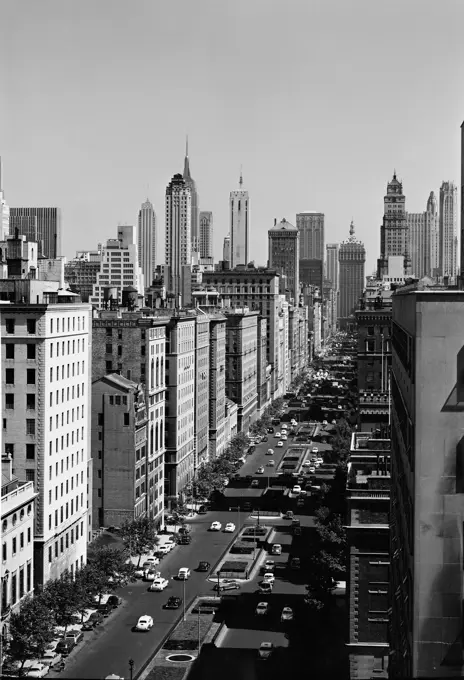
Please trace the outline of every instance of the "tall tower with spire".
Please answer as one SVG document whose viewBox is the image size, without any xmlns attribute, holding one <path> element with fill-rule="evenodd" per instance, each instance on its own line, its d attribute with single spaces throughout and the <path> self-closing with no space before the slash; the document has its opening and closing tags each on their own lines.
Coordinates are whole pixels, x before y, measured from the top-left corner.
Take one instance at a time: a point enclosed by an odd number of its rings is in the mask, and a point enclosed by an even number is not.
<svg viewBox="0 0 464 680">
<path fill-rule="evenodd" d="M 356 239 L 355 232 L 354 222 L 351 221 L 348 239 L 340 244 L 339 253 L 339 305 L 338 312 L 339 324 L 341 329 L 346 328 L 350 322 L 350 318 L 354 319 L 354 313 L 356 309 L 364 287 L 365 279 L 365 267 L 366 253 L 364 244 Z"/>
<path fill-rule="evenodd" d="M 199 199 L 196 187 L 196 184 L 192 177 L 190 172 L 188 148 L 188 135 L 186 138 L 186 148 L 185 152 L 183 177 L 186 187 L 190 189 L 191 197 L 191 216 L 190 220 L 191 226 L 191 251 L 199 251 L 199 232 L 198 228 L 199 222 Z"/>
<path fill-rule="evenodd" d="M 155 275 L 156 257 L 156 215 L 152 204 L 148 198 L 142 205 L 138 215 L 137 243 L 138 247 L 138 261 L 144 275 L 144 281 L 146 287 L 150 286 Z"/>
<path fill-rule="evenodd" d="M 387 193 L 384 197 L 384 213 L 383 222 L 381 228 L 381 252 L 378 261 L 378 269 L 377 274 L 380 279 L 385 275 L 388 275 L 388 258 L 391 256 L 399 256 L 403 257 L 404 263 L 404 275 L 409 275 L 411 272 L 411 263 L 409 249 L 409 241 L 407 215 L 405 208 L 405 196 L 403 192 L 402 184 L 397 178 L 395 169 L 392 180 L 387 184 Z"/>
<path fill-rule="evenodd" d="M 1 240 L 5 240 L 9 233 L 10 215 L 10 211 L 8 206 L 4 198 L 3 185 L 3 170 L 1 156 L 0 158 L 0 221 L 1 235 L 0 233 Z"/>
<path fill-rule="evenodd" d="M 249 260 L 249 196 L 248 191 L 243 190 L 243 177 L 241 171 L 239 181 L 239 190 L 230 192 L 230 263 L 231 268 L 235 268 L 239 264 L 248 264 Z"/>
<path fill-rule="evenodd" d="M 186 284 L 191 276 L 191 190 L 181 174 L 175 174 L 166 189 L 165 204 L 166 229 L 165 236 L 165 261 L 168 268 L 168 277 L 167 286 L 168 292 L 172 294 L 174 299 L 174 306 L 180 307 L 185 297 Z"/>
</svg>

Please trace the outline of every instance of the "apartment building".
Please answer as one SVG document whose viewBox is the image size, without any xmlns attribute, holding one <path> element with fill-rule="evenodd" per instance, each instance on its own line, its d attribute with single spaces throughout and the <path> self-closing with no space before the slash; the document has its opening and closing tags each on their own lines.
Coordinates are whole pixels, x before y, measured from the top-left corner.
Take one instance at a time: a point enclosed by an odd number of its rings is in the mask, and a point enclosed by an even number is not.
<svg viewBox="0 0 464 680">
<path fill-rule="evenodd" d="M 258 312 L 251 312 L 246 308 L 240 309 L 236 308 L 232 310 L 225 310 L 226 322 L 226 393 L 228 398 L 236 403 L 238 407 L 238 431 L 248 431 L 250 425 L 257 418 L 257 376 Z"/>
<path fill-rule="evenodd" d="M 226 389 L 226 317 L 216 314 L 209 314 L 210 324 L 210 346 L 209 357 L 210 361 L 209 378 L 209 458 L 213 459 L 221 455 L 224 451 L 226 442 L 225 431 Z"/>
<path fill-rule="evenodd" d="M 257 330 L 258 333 L 257 344 L 257 405 L 258 416 L 259 418 L 270 403 L 270 396 L 271 392 L 270 387 L 270 366 L 267 360 L 267 319 L 260 316 L 258 317 Z"/>
<path fill-rule="evenodd" d="M 148 468 L 155 465 L 149 462 L 148 435 L 148 412 L 145 401 L 145 394 L 142 384 L 138 384 L 116 373 L 112 373 L 93 382 L 92 387 L 92 447 L 93 469 L 93 524 L 96 529 L 101 526 L 119 526 L 125 521 L 130 521 L 149 514 L 149 483 L 153 496 L 155 488 L 155 479 L 148 472 Z"/>
<path fill-rule="evenodd" d="M 164 508 L 165 421 L 166 327 L 169 319 L 160 317 L 142 317 L 140 313 L 129 313 L 120 309 L 113 312 L 100 311 L 99 318 L 92 321 L 93 346 L 92 357 L 92 380 L 96 381 L 111 373 L 120 373 L 128 380 L 143 386 L 146 407 L 148 412 L 147 443 L 148 458 L 145 470 L 148 494 L 147 511 L 148 515 L 161 525 Z"/>
<path fill-rule="evenodd" d="M 210 324 L 209 317 L 200 312 L 196 317 L 195 332 L 195 447 L 195 459 L 194 466 L 195 470 L 203 463 L 208 460 L 209 424 L 209 388 L 210 384 L 209 377 L 210 359 L 209 361 L 210 343 Z"/>
</svg>

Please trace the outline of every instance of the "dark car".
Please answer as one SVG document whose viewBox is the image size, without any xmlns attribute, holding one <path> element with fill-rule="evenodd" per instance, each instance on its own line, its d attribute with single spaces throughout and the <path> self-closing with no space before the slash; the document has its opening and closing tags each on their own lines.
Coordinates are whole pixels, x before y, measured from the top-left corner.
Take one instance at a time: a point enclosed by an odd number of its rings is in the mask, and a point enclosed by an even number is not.
<svg viewBox="0 0 464 680">
<path fill-rule="evenodd" d="M 295 558 L 297 557 L 290 559 L 290 569 L 295 570 L 297 570 L 301 568 L 301 562 L 300 558 Z"/>
<path fill-rule="evenodd" d="M 210 563 L 206 561 L 200 561 L 198 566 L 197 571 L 202 572 L 206 572 L 210 570 Z"/>
<path fill-rule="evenodd" d="M 251 481 L 253 478 L 253 476 L 251 475 L 246 475 L 245 478 L 246 481 Z"/>
<path fill-rule="evenodd" d="M 84 636 L 80 630 L 70 630 L 66 632 L 64 639 L 65 640 L 70 640 L 76 645 L 83 640 Z"/>
<path fill-rule="evenodd" d="M 198 514 L 206 514 L 207 512 L 208 511 L 206 506 L 205 505 L 201 505 L 198 510 Z"/>
<path fill-rule="evenodd" d="M 91 630 L 95 627 L 103 622 L 103 615 L 99 612 L 98 611 L 92 613 L 84 624 L 83 623 L 82 630 L 86 631 Z"/>
<path fill-rule="evenodd" d="M 299 518 L 293 518 L 292 521 L 292 527 L 299 527 L 301 523 Z"/>
<path fill-rule="evenodd" d="M 178 542 L 179 545 L 188 545 L 191 543 L 192 539 L 190 535 L 186 534 L 187 535 L 180 536 Z"/>
<path fill-rule="evenodd" d="M 236 582 L 232 581 L 228 581 L 230 582 L 223 582 L 219 584 L 215 584 L 214 589 L 212 590 L 221 592 L 229 590 L 235 590 L 240 588 L 240 584 Z"/>
<path fill-rule="evenodd" d="M 293 534 L 294 536 L 298 536 L 301 535 L 302 532 L 301 527 L 297 526 L 296 525 L 293 529 Z"/>
<path fill-rule="evenodd" d="M 121 598 L 115 595 L 110 595 L 106 603 L 114 609 L 116 609 L 122 602 Z"/>
<path fill-rule="evenodd" d="M 274 429 L 272 427 L 268 427 L 270 428 L 267 428 L 267 432 L 270 434 L 274 434 Z"/>
<path fill-rule="evenodd" d="M 178 532 L 180 534 L 178 535 L 183 535 L 188 534 L 191 532 L 191 528 L 190 525 L 186 524 L 181 527 Z"/>
<path fill-rule="evenodd" d="M 55 650 L 57 654 L 61 654 L 63 657 L 68 655 L 72 651 L 76 645 L 72 639 L 63 639 L 58 642 Z"/>
<path fill-rule="evenodd" d="M 181 606 L 182 602 L 182 598 L 172 596 L 174 597 L 170 597 L 165 605 L 166 610 L 167 609 L 177 609 Z"/>
<path fill-rule="evenodd" d="M 113 609 L 114 608 L 107 602 L 98 606 L 97 611 L 101 613 L 104 617 L 108 617 L 111 613 Z"/>
</svg>

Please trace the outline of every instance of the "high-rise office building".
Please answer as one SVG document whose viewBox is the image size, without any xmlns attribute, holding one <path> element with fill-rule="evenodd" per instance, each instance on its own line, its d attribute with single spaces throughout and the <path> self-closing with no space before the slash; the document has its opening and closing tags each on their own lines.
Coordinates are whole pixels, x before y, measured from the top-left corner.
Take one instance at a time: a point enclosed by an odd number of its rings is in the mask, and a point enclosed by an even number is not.
<svg viewBox="0 0 464 680">
<path fill-rule="evenodd" d="M 439 202 L 439 270 L 441 276 L 456 277 L 457 271 L 457 214 L 458 210 L 457 205 L 457 186 L 452 182 L 444 181 L 440 187 Z"/>
<path fill-rule="evenodd" d="M 384 213 L 383 222 L 381 228 L 381 252 L 378 260 L 377 275 L 379 279 L 388 274 L 388 260 L 389 256 L 399 256 L 403 257 L 404 265 L 404 274 L 407 275 L 411 273 L 411 265 L 409 251 L 409 242 L 407 216 L 405 208 L 405 196 L 403 193 L 402 183 L 398 180 L 395 171 L 392 179 L 387 186 L 387 193 L 384 197 Z"/>
<path fill-rule="evenodd" d="M 314 286 L 318 288 L 320 295 L 322 295 L 323 283 L 323 260 L 317 259 L 301 259 L 299 263 L 299 273 L 300 281 L 303 286 Z"/>
<path fill-rule="evenodd" d="M 190 219 L 191 241 L 191 251 L 199 251 L 199 237 L 198 224 L 199 218 L 198 214 L 199 206 L 199 199 L 195 182 L 191 176 L 189 163 L 188 148 L 188 137 L 186 143 L 186 152 L 184 162 L 184 167 L 183 178 L 185 182 L 185 186 L 189 188 L 191 196 Z"/>
<path fill-rule="evenodd" d="M 421 278 L 425 276 L 430 277 L 438 276 L 439 247 L 438 230 L 438 207 L 436 198 L 432 190 L 429 196 L 427 203 L 426 211 L 422 213 L 407 213 L 407 222 L 409 243 L 408 250 L 411 260 L 411 273 L 416 277 Z"/>
<path fill-rule="evenodd" d="M 324 260 L 324 243 L 325 239 L 324 232 L 324 214 L 319 212 L 311 211 L 296 214 L 296 226 L 300 232 L 300 255 L 301 259 L 315 259 Z"/>
<path fill-rule="evenodd" d="M 201 211 L 199 218 L 199 250 L 201 258 L 213 258 L 213 214 L 209 211 Z"/>
<path fill-rule="evenodd" d="M 289 223 L 284 217 L 278 225 L 275 221 L 274 227 L 268 231 L 268 238 L 269 268 L 274 269 L 286 277 L 286 283 L 289 297 L 297 304 L 299 295 L 299 268 L 300 250 L 299 246 L 300 234 L 297 228 Z"/>
<path fill-rule="evenodd" d="M 192 195 L 191 190 L 181 174 L 175 174 L 166 189 L 165 204 L 166 232 L 165 244 L 166 252 L 166 264 L 169 269 L 169 279 L 167 283 L 168 292 L 174 296 L 176 306 L 180 306 L 186 273 L 186 268 L 191 266 L 192 243 L 191 238 Z"/>
<path fill-rule="evenodd" d="M 330 283 L 333 290 L 337 291 L 339 286 L 339 260 L 338 262 L 339 244 L 337 243 L 328 243 L 326 246 L 326 279 Z"/>
<path fill-rule="evenodd" d="M 2 241 L 6 240 L 6 236 L 10 234 L 9 228 L 10 216 L 10 210 L 8 206 L 4 197 L 3 186 L 3 170 L 1 156 L 0 158 L 0 230 L 1 228 L 0 239 Z"/>
<path fill-rule="evenodd" d="M 152 204 L 147 197 L 147 201 L 143 203 L 138 215 L 138 230 L 137 234 L 138 256 L 138 262 L 144 276 L 144 286 L 149 287 L 155 277 L 156 257 L 156 215 Z"/>
<path fill-rule="evenodd" d="M 28 241 L 33 241 L 38 243 L 39 255 L 46 258 L 55 259 L 61 255 L 61 213 L 60 209 L 55 207 L 41 208 L 12 208 L 10 210 L 10 235 L 15 235 L 15 230 L 18 229 L 18 233 L 25 235 Z"/>
<path fill-rule="evenodd" d="M 230 234 L 224 238 L 223 247 L 223 261 L 230 262 L 231 252 L 230 254 L 231 244 Z"/>
<path fill-rule="evenodd" d="M 353 220 L 350 225 L 350 235 L 348 240 L 341 243 L 339 250 L 339 284 L 340 290 L 338 316 L 341 327 L 347 324 L 350 317 L 353 317 L 354 313 L 357 308 L 364 286 L 365 280 L 365 274 L 364 269 L 365 265 L 366 253 L 363 243 L 357 240 L 355 236 L 355 230 Z"/>
<path fill-rule="evenodd" d="M 239 186 L 240 190 L 230 192 L 230 257 L 231 269 L 241 264 L 248 265 L 249 257 L 249 198 L 248 191 L 242 190 L 243 182 L 242 174 L 240 175 Z"/>
</svg>

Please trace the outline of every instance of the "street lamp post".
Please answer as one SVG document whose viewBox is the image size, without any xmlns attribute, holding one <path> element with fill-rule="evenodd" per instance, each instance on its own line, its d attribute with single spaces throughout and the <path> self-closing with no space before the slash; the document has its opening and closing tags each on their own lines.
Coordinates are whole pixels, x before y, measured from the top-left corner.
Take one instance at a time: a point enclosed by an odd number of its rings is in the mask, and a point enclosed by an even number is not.
<svg viewBox="0 0 464 680">
<path fill-rule="evenodd" d="M 185 594 L 186 588 L 186 579 L 184 576 L 183 583 L 183 620 L 185 623 L 185 600 L 186 592 Z"/>
<path fill-rule="evenodd" d="M 130 657 L 128 664 L 129 662 L 130 674 L 130 680 L 133 680 L 133 671 L 134 663 L 135 663 L 133 659 L 131 658 Z"/>
</svg>

